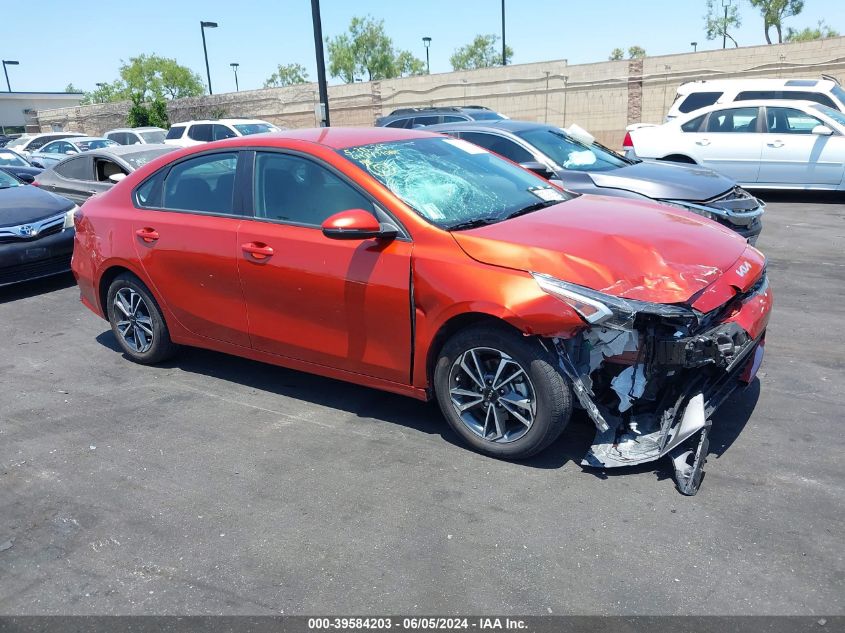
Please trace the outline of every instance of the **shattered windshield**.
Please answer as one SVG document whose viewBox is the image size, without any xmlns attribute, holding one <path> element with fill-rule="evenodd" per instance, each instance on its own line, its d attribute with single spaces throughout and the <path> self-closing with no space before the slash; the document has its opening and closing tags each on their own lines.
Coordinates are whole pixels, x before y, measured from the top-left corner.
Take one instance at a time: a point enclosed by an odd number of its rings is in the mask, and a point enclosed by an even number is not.
<svg viewBox="0 0 845 633">
<path fill-rule="evenodd" d="M 544 180 L 479 147 L 458 139 L 424 138 L 340 149 L 341 154 L 371 174 L 428 221 L 447 230 L 458 230 L 496 222 L 570 199 L 573 195 L 557 189 Z"/>
<path fill-rule="evenodd" d="M 594 144 L 586 145 L 567 135 L 562 131 L 552 128 L 533 128 L 516 134 L 540 150 L 565 170 L 582 171 L 611 171 L 631 164 L 609 151 Z"/>
</svg>

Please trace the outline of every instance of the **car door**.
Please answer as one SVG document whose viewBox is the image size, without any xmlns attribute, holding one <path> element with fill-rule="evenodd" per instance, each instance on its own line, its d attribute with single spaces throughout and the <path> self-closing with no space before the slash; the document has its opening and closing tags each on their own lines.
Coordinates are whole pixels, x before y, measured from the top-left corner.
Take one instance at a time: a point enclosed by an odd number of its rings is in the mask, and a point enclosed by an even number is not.
<svg viewBox="0 0 845 633">
<path fill-rule="evenodd" d="M 372 200 L 351 182 L 327 166 L 303 155 L 267 151 L 255 153 L 251 206 L 254 217 L 245 219 L 239 230 L 239 269 L 248 311 L 252 346 L 261 351 L 404 384 L 410 380 L 411 326 L 410 275 L 412 243 L 402 235 L 392 240 L 338 240 L 325 237 L 320 229 L 323 220 L 340 211 L 356 208 L 370 211 L 382 219 L 388 219 Z"/>
<path fill-rule="evenodd" d="M 44 168 L 48 168 L 63 160 L 72 154 L 78 153 L 78 151 L 71 143 L 61 140 L 57 140 L 43 146 L 40 151 L 33 154 L 33 160 L 41 164 Z"/>
<path fill-rule="evenodd" d="M 197 336 L 245 347 L 249 346 L 246 310 L 237 270 L 238 263 L 237 230 L 241 222 L 243 205 L 236 191 L 238 151 L 212 152 L 185 158 L 149 178 L 135 190 L 135 203 L 142 211 L 134 216 L 131 228 L 138 258 L 155 289 L 181 325 Z"/>
<path fill-rule="evenodd" d="M 820 125 L 825 125 L 821 120 L 796 108 L 780 107 L 766 107 L 766 132 L 762 135 L 764 140 L 762 151 L 759 183 L 775 184 L 816 185 L 838 185 L 843 180 L 843 161 L 845 157 L 845 137 L 836 132 L 829 136 L 813 134 L 812 130 Z"/>
<path fill-rule="evenodd" d="M 79 205 L 83 204 L 92 194 L 100 192 L 95 186 L 91 156 L 83 155 L 70 158 L 54 166 L 52 170 L 53 177 L 49 176 L 50 172 L 43 172 L 44 176 L 38 179 L 43 188 L 68 198 Z"/>
<path fill-rule="evenodd" d="M 712 111 L 708 116 L 701 131 L 693 132 L 683 132 L 679 136 L 687 146 L 683 149 L 700 164 L 711 168 L 741 183 L 756 183 L 758 179 L 762 147 L 760 107 L 733 107 Z"/>
</svg>

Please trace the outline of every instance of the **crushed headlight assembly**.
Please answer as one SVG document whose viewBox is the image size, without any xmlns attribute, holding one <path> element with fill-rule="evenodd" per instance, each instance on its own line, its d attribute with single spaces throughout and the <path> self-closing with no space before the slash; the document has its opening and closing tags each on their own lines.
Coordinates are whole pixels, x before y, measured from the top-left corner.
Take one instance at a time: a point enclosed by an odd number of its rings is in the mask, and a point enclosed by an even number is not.
<svg viewBox="0 0 845 633">
<path fill-rule="evenodd" d="M 621 298 L 564 281 L 543 273 L 531 272 L 532 276 L 543 291 L 563 301 L 579 314 L 584 321 L 591 325 L 600 323 L 611 325 L 613 320 L 618 325 L 629 324 L 637 314 L 647 314 L 667 318 L 675 318 L 687 320 L 697 320 L 698 315 L 692 309 L 682 306 L 670 304 L 660 304 Z"/>
<path fill-rule="evenodd" d="M 720 217 L 724 218 L 728 217 L 727 213 L 716 210 L 711 207 L 677 201 L 671 201 L 661 200 L 660 203 L 665 205 L 674 207 L 697 214 L 712 220 L 716 220 Z"/>
<path fill-rule="evenodd" d="M 76 212 L 79 210 L 79 206 L 74 204 L 65 214 L 64 219 L 62 230 L 65 230 L 70 228 L 74 228 L 74 221 Z"/>
</svg>

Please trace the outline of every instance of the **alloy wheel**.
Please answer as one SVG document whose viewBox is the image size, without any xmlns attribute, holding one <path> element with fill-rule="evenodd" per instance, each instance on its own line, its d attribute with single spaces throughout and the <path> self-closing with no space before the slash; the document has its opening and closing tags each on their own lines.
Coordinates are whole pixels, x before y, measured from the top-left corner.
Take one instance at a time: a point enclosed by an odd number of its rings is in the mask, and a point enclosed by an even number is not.
<svg viewBox="0 0 845 633">
<path fill-rule="evenodd" d="M 508 443 L 518 440 L 530 430 L 536 416 L 536 399 L 534 387 L 525 369 L 514 359 L 503 351 L 486 347 L 477 347 L 465 351 L 453 362 L 449 377 L 450 398 L 455 411 L 467 428 L 480 438 L 494 443 Z"/>
<path fill-rule="evenodd" d="M 117 291 L 114 298 L 113 305 L 115 309 L 116 327 L 127 346 L 136 353 L 145 353 L 153 346 L 154 334 L 153 325 L 148 306 L 141 295 L 130 287 L 123 287 Z"/>
</svg>

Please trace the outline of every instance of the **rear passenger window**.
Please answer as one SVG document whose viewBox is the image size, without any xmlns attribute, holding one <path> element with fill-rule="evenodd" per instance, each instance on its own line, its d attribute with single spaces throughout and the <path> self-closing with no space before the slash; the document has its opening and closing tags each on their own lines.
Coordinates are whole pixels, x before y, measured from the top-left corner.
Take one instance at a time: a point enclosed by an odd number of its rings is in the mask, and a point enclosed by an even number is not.
<svg viewBox="0 0 845 633">
<path fill-rule="evenodd" d="M 221 124 L 216 124 L 212 126 L 213 130 L 213 140 L 221 140 L 236 137 L 237 135 L 230 129 L 226 126 Z"/>
<path fill-rule="evenodd" d="M 401 128 L 407 128 L 413 119 L 400 119 L 392 121 L 384 127 Z"/>
<path fill-rule="evenodd" d="M 170 171 L 164 183 L 162 207 L 166 209 L 230 214 L 234 212 L 233 194 L 237 161 L 237 154 L 233 152 L 208 154 L 178 163 Z"/>
<path fill-rule="evenodd" d="M 752 133 L 757 131 L 758 111 L 758 107 L 750 107 L 746 108 L 736 108 L 710 112 L 707 128 L 707 132 L 712 133 Z"/>
<path fill-rule="evenodd" d="M 503 156 L 516 163 L 521 163 L 530 162 L 535 160 L 532 154 L 514 142 L 505 138 L 490 134 L 473 132 L 461 132 L 461 138 Z"/>
<path fill-rule="evenodd" d="M 439 116 L 428 115 L 430 116 L 418 116 L 413 119 L 413 127 L 435 125 L 441 121 Z"/>
<path fill-rule="evenodd" d="M 181 138 L 184 132 L 185 126 L 174 126 L 169 129 L 165 138 L 168 139 L 177 139 Z"/>
<path fill-rule="evenodd" d="M 318 227 L 330 216 L 349 209 L 362 209 L 376 214 L 372 202 L 346 182 L 327 169 L 309 160 L 300 157 L 275 153 L 259 152 L 256 156 L 254 201 L 255 217 Z"/>
<path fill-rule="evenodd" d="M 722 92 L 697 92 L 689 95 L 684 100 L 679 107 L 679 111 L 683 113 L 687 113 L 715 104 L 722 95 Z"/>
<path fill-rule="evenodd" d="M 682 132 L 697 132 L 700 130 L 702 122 L 706 115 L 702 115 L 691 120 L 681 125 Z"/>
<path fill-rule="evenodd" d="M 463 117 L 452 115 L 445 115 L 442 117 L 444 123 L 462 122 L 467 120 Z"/>
<path fill-rule="evenodd" d="M 210 142 L 212 139 L 212 124 L 198 124 L 190 127 L 188 131 L 188 137 L 193 140 L 205 142 Z"/>
<path fill-rule="evenodd" d="M 81 180 L 92 180 L 91 159 L 87 156 L 83 156 L 66 160 L 54 167 L 54 171 L 61 176 L 68 179 Z"/>
</svg>

